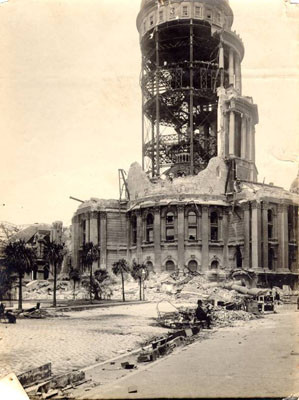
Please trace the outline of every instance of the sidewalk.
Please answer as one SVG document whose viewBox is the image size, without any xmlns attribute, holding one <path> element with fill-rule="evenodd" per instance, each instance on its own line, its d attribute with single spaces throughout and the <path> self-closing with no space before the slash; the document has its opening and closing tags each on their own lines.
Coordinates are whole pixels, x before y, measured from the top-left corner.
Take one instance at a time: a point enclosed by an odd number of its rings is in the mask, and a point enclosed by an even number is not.
<svg viewBox="0 0 299 400">
<path fill-rule="evenodd" d="M 106 380 L 103 375 L 103 366 L 99 366 L 86 371 L 87 378 L 91 377 L 99 386 L 91 388 L 79 388 L 73 392 L 76 399 L 149 398 L 196 398 L 210 397 L 214 398 L 229 397 L 239 398 L 250 397 L 286 397 L 299 392 L 299 378 L 298 363 L 299 347 L 297 330 L 299 321 L 299 313 L 289 310 L 283 310 L 280 314 L 267 315 L 264 319 L 247 322 L 238 327 L 226 328 L 212 332 L 208 340 L 197 342 L 169 356 L 151 364 L 138 364 L 138 370 L 129 371 L 119 370 L 114 381 L 105 384 Z M 135 387 L 138 392 L 129 394 L 129 387 Z"/>
</svg>

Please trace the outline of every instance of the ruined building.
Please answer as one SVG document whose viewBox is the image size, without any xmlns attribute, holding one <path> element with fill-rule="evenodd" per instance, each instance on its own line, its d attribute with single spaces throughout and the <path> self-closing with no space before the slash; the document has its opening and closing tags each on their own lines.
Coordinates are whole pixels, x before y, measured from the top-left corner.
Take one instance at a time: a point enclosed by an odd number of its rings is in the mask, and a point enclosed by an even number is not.
<svg viewBox="0 0 299 400">
<path fill-rule="evenodd" d="M 73 218 L 73 264 L 80 267 L 82 244 L 89 241 L 100 246 L 101 256 L 97 266 L 108 269 L 120 258 L 146 263 L 148 267 L 156 272 L 189 270 L 202 272 L 212 279 L 224 279 L 232 270 L 241 269 L 254 271 L 260 285 L 289 285 L 294 288 L 298 282 L 298 214 L 299 194 L 276 186 L 258 183 L 255 159 L 255 127 L 258 122 L 258 109 L 252 98 L 242 94 L 242 80 L 241 65 L 244 54 L 244 45 L 239 35 L 232 31 L 233 13 L 227 0 L 195 0 L 191 1 L 143 0 L 137 19 L 142 57 L 141 89 L 142 93 L 142 166 L 134 163 L 126 176 L 120 171 L 125 195 L 122 201 L 92 199 L 80 205 Z"/>
</svg>

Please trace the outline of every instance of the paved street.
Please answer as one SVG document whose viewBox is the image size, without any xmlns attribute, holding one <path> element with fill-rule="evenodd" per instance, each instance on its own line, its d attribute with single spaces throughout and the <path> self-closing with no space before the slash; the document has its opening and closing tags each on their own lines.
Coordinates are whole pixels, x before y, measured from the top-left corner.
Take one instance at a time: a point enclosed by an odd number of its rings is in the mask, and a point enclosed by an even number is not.
<svg viewBox="0 0 299 400">
<path fill-rule="evenodd" d="M 99 308 L 77 312 L 70 312 L 64 313 L 64 317 L 47 319 L 19 319 L 15 325 L 0 323 L 0 377 L 10 372 L 20 373 L 48 362 L 52 362 L 52 369 L 55 374 L 67 372 L 75 368 L 82 368 L 118 355 L 123 351 L 134 349 L 142 342 L 153 336 L 163 333 L 165 329 L 150 325 L 155 321 L 151 318 L 156 316 L 156 304 L 142 304 L 140 305 L 128 305 L 105 308 Z"/>
<path fill-rule="evenodd" d="M 139 366 L 138 370 L 110 384 L 96 387 L 78 396 L 79 392 L 76 392 L 76 398 L 100 399 L 109 398 L 153 398 L 160 397 L 177 398 L 212 397 L 216 398 L 227 397 L 241 398 L 248 397 L 285 397 L 299 392 L 299 357 L 298 328 L 299 312 L 281 309 L 279 314 L 272 314 L 263 319 L 240 323 L 238 327 L 225 328 L 212 332 L 210 337 L 206 340 L 196 343 L 152 364 L 145 367 Z M 128 394 L 129 386 L 137 386 L 138 392 L 134 394 Z M 97 382 L 101 381 L 100 370 Z"/>
</svg>

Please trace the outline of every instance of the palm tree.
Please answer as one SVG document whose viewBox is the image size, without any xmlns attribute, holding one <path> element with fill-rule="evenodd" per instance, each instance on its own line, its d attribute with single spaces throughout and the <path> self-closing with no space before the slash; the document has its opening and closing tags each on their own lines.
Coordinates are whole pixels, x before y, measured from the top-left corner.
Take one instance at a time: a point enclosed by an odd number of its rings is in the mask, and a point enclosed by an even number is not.
<svg viewBox="0 0 299 400">
<path fill-rule="evenodd" d="M 114 263 L 112 267 L 112 270 L 115 275 L 121 275 L 122 287 L 122 297 L 124 303 L 125 301 L 124 280 L 124 275 L 130 272 L 130 269 L 128 264 L 126 260 L 124 259 L 120 259 L 120 260 Z"/>
<path fill-rule="evenodd" d="M 99 260 L 100 256 L 100 251 L 99 247 L 93 244 L 93 242 L 88 242 L 83 244 L 82 255 L 82 262 L 84 267 L 89 269 L 90 277 L 89 286 L 90 298 L 90 302 L 92 302 L 92 292 L 91 288 L 92 288 L 93 273 L 92 269 L 93 265 L 93 263 Z"/>
<path fill-rule="evenodd" d="M 71 267 L 69 273 L 69 277 L 73 282 L 73 296 L 75 300 L 75 289 L 77 281 L 79 283 L 81 279 L 81 274 L 79 269 Z"/>
<path fill-rule="evenodd" d="M 149 272 L 147 266 L 143 263 L 140 264 L 133 260 L 132 271 L 131 269 L 131 274 L 134 279 L 139 281 L 139 290 L 140 302 L 142 299 L 142 283 L 148 278 L 149 274 Z"/>
<path fill-rule="evenodd" d="M 60 243 L 56 243 L 55 241 L 47 241 L 46 243 L 45 241 L 44 254 L 44 258 L 50 265 L 50 270 L 53 271 L 54 280 L 53 289 L 53 307 L 56 307 L 56 302 L 57 280 L 57 276 L 58 270 L 61 266 L 65 255 L 66 254 L 65 245 Z"/>
<path fill-rule="evenodd" d="M 8 243 L 4 249 L 5 263 L 8 269 L 12 273 L 16 273 L 18 277 L 19 283 L 18 309 L 21 311 L 22 309 L 22 281 L 24 277 L 25 273 L 29 273 L 34 267 L 35 262 L 36 258 L 36 253 L 34 249 L 23 240 Z"/>
</svg>

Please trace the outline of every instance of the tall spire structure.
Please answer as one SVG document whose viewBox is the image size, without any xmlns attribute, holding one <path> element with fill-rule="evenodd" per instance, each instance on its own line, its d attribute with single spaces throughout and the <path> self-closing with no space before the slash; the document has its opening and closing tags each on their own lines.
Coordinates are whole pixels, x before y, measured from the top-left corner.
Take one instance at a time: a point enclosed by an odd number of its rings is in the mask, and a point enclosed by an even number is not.
<svg viewBox="0 0 299 400">
<path fill-rule="evenodd" d="M 206 168 L 210 159 L 217 156 L 231 159 L 235 177 L 256 181 L 257 176 L 255 161 L 255 148 L 254 127 L 258 120 L 257 108 L 249 97 L 242 97 L 241 63 L 244 56 L 244 48 L 241 38 L 231 30 L 233 19 L 233 13 L 227 0 L 195 0 L 191 1 L 143 0 L 137 19 L 137 27 L 139 32 L 142 57 L 141 87 L 142 91 L 142 147 L 143 169 L 153 178 L 172 173 L 174 177 L 197 174 Z"/>
</svg>

